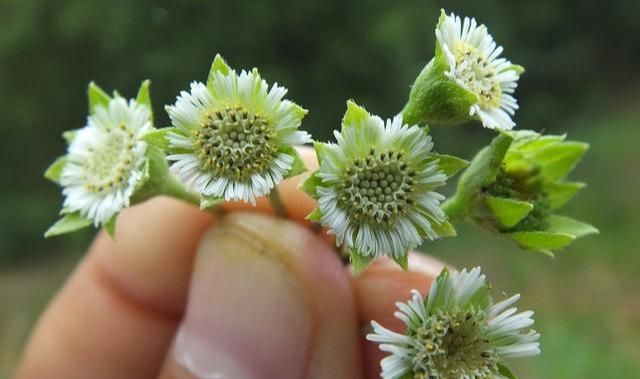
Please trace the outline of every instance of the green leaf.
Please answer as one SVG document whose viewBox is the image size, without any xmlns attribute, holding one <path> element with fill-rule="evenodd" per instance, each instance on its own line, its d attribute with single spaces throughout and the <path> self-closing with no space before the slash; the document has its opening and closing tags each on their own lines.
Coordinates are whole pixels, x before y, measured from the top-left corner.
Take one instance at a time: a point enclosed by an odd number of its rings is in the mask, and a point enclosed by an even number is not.
<svg viewBox="0 0 640 379">
<path fill-rule="evenodd" d="M 577 238 L 573 235 L 565 233 L 560 233 L 548 231 L 526 231 L 524 232 L 516 232 L 506 234 L 511 238 L 521 247 L 528 250 L 555 250 L 560 249 L 568 245 Z"/>
<path fill-rule="evenodd" d="M 299 188 L 313 198 L 317 199 L 318 195 L 317 196 L 316 188 L 322 184 L 322 179 L 318 175 L 320 170 L 316 170 L 318 171 L 313 172 L 310 176 L 301 183 L 300 182 Z"/>
<path fill-rule="evenodd" d="M 515 141 L 513 145 L 514 149 L 524 153 L 530 153 L 558 143 L 564 141 L 567 135 L 541 135 L 537 132 L 526 130 L 520 130 L 522 131 L 512 132 L 515 138 Z"/>
<path fill-rule="evenodd" d="M 432 153 L 431 152 L 429 160 L 438 160 L 438 166 L 445 174 L 449 178 L 456 174 L 459 171 L 465 168 L 469 165 L 469 161 L 454 156 L 442 154 Z"/>
<path fill-rule="evenodd" d="M 54 182 L 59 184 L 60 179 L 62 171 L 67 162 L 67 155 L 57 158 L 49 167 L 44 173 L 44 177 Z"/>
<path fill-rule="evenodd" d="M 304 162 L 300 156 L 297 150 L 291 146 L 283 146 L 280 150 L 285 153 L 293 157 L 294 159 L 291 170 L 287 174 L 284 179 L 289 178 L 302 174 L 308 170 Z"/>
<path fill-rule="evenodd" d="M 151 101 L 149 90 L 150 82 L 151 84 L 150 80 L 146 80 L 142 82 L 137 94 L 136 101 L 138 103 L 146 106 L 151 110 L 152 110 L 152 106 Z"/>
<path fill-rule="evenodd" d="M 407 253 L 399 257 L 393 257 L 393 259 L 404 271 L 408 270 L 408 251 Z"/>
<path fill-rule="evenodd" d="M 90 113 L 93 113 L 94 109 L 98 106 L 102 106 L 107 107 L 111 99 L 111 97 L 106 93 L 98 86 L 93 82 L 91 82 L 88 87 L 89 109 Z"/>
<path fill-rule="evenodd" d="M 533 204 L 523 201 L 507 198 L 503 198 L 490 196 L 486 196 L 485 202 L 499 223 L 504 228 L 510 228 L 514 226 L 529 214 L 534 208 Z"/>
<path fill-rule="evenodd" d="M 68 144 L 70 145 L 73 141 L 78 131 L 82 130 L 80 129 L 73 129 L 75 130 L 64 131 L 62 134 L 63 137 L 67 143 Z"/>
<path fill-rule="evenodd" d="M 321 211 L 319 208 L 315 208 L 310 214 L 306 216 L 306 219 L 313 222 L 321 222 L 322 216 L 323 216 Z"/>
<path fill-rule="evenodd" d="M 168 132 L 172 132 L 182 134 L 178 128 L 172 127 L 164 127 L 166 128 L 154 129 L 144 134 L 142 138 L 144 141 L 165 151 L 170 151 L 169 141 L 167 137 Z"/>
<path fill-rule="evenodd" d="M 549 230 L 558 233 L 563 233 L 575 236 L 577 238 L 578 238 L 592 234 L 599 234 L 599 230 L 591 225 L 586 223 L 581 222 L 571 218 L 565 216 L 555 215 L 551 215 L 548 220 L 549 224 Z"/>
<path fill-rule="evenodd" d="M 498 372 L 504 377 L 508 379 L 518 379 L 518 377 L 504 365 L 500 363 L 497 364 L 498 370 Z"/>
<path fill-rule="evenodd" d="M 374 258 L 374 256 L 363 256 L 358 253 L 356 249 L 350 248 L 349 251 L 351 264 L 353 268 L 354 274 L 357 276 L 361 274 L 371 262 Z"/>
<path fill-rule="evenodd" d="M 581 142 L 564 142 L 549 146 L 536 152 L 533 158 L 541 167 L 543 176 L 551 181 L 559 180 L 566 176 L 577 164 L 582 158 L 585 153 L 588 149 L 589 145 Z"/>
<path fill-rule="evenodd" d="M 200 210 L 207 210 L 216 207 L 222 203 L 224 202 L 224 198 L 206 196 L 202 195 L 200 202 Z"/>
<path fill-rule="evenodd" d="M 208 76 L 207 85 L 209 88 L 213 83 L 214 77 L 216 72 L 220 72 L 224 76 L 228 75 L 231 69 L 227 64 L 220 54 L 216 54 L 214 59 Z"/>
<path fill-rule="evenodd" d="M 72 232 L 86 227 L 92 224 L 94 222 L 81 216 L 77 213 L 67 213 L 63 218 L 58 221 L 47 230 L 44 235 L 46 238 L 60 235 Z"/>
<path fill-rule="evenodd" d="M 104 230 L 114 239 L 115 239 L 116 230 L 116 226 L 118 215 L 117 213 L 116 215 L 112 216 L 103 226 Z"/>
<path fill-rule="evenodd" d="M 347 110 L 344 115 L 342 122 L 343 127 L 349 126 L 351 125 L 360 123 L 370 117 L 370 114 L 366 110 L 366 109 L 358 105 L 352 100 L 347 100 Z"/>
<path fill-rule="evenodd" d="M 457 235 L 457 233 L 453 225 L 447 220 L 444 221 L 444 222 L 440 224 L 434 223 L 430 224 L 435 232 L 441 237 L 453 237 Z"/>
<path fill-rule="evenodd" d="M 548 196 L 550 204 L 550 209 L 553 210 L 558 209 L 564 205 L 576 195 L 578 191 L 587 186 L 585 183 L 577 182 L 554 182 L 546 185 L 544 189 Z"/>
</svg>

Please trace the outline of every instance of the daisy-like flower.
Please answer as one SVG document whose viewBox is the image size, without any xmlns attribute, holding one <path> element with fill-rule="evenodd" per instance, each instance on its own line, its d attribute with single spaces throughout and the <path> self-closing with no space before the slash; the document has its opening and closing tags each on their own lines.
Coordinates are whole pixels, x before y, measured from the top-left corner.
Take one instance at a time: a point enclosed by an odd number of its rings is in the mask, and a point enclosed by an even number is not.
<svg viewBox="0 0 640 379">
<path fill-rule="evenodd" d="M 439 206 L 444 196 L 432 190 L 445 184 L 447 177 L 467 163 L 456 158 L 431 154 L 433 144 L 426 130 L 419 127 L 403 124 L 401 115 L 386 122 L 350 101 L 342 123 L 342 130 L 333 132 L 338 143 L 315 143 L 320 168 L 303 184 L 303 189 L 318 201 L 318 208 L 308 217 L 329 228 L 331 233 L 336 235 L 338 244 L 346 244 L 350 252 L 352 261 L 369 260 L 380 255 L 389 255 L 400 263 L 406 260 L 407 251 L 421 244 L 423 238 L 434 239 L 442 235 L 451 235 L 453 230 Z M 446 171 L 442 168 L 445 161 L 451 162 Z"/>
<path fill-rule="evenodd" d="M 500 56 L 503 51 L 502 46 L 497 45 L 484 25 L 478 25 L 475 19 L 466 17 L 462 19 L 454 14 L 446 15 L 443 9 L 436 31 L 436 35 L 439 48 L 445 56 L 450 69 L 444 74 L 461 86 L 477 95 L 477 102 L 470 107 L 469 114 L 480 119 L 484 126 L 491 129 L 510 130 L 515 125 L 511 118 L 518 108 L 517 102 L 513 95 L 522 69 Z"/>
<path fill-rule="evenodd" d="M 397 302 L 398 311 L 394 315 L 406 325 L 406 330 L 403 334 L 392 331 L 372 320 L 373 333 L 367 335 L 368 340 L 380 343 L 380 349 L 391 354 L 381 361 L 381 377 L 385 379 L 408 378 L 433 379 L 463 379 L 470 378 L 485 379 L 516 378 L 503 363 L 506 359 L 536 355 L 540 353 L 538 340 L 540 335 L 529 327 L 534 323 L 532 311 L 519 312 L 513 306 L 520 297 L 516 295 L 495 304 L 489 295 L 489 287 L 479 268 L 450 273 L 445 269 L 433 283 L 426 299 L 416 290 L 412 291 L 412 297 L 407 303 Z"/>
<path fill-rule="evenodd" d="M 478 25 L 475 19 L 466 17 L 462 19 L 454 14 L 447 15 L 443 9 L 435 32 L 437 41 L 435 57 L 424 68 L 413 85 L 408 103 L 402 113 L 406 121 L 442 124 L 458 124 L 474 119 L 481 121 L 484 127 L 500 130 L 511 130 L 515 125 L 511 118 L 519 107 L 513 94 L 517 86 L 517 81 L 525 69 L 500 56 L 504 48 L 496 44 L 484 25 Z"/>
<path fill-rule="evenodd" d="M 147 143 L 142 140 L 142 136 L 152 129 L 152 116 L 148 98 L 148 82 L 144 82 L 141 87 L 138 99 L 126 100 L 116 93 L 113 97 L 108 96 L 98 87 L 92 83 L 89 87 L 90 113 L 85 127 L 64 134 L 69 142 L 68 153 L 54 164 L 44 175 L 62 185 L 65 198 L 62 213 L 67 216 L 51 229 L 49 234 L 58 234 L 63 226 L 69 229 L 71 221 L 76 226 L 85 226 L 92 223 L 96 226 L 104 226 L 114 220 L 121 210 L 130 205 L 131 197 L 147 178 Z M 63 228 L 62 232 L 71 231 Z"/>
<path fill-rule="evenodd" d="M 270 87 L 260 76 L 257 70 L 236 72 L 230 68 L 218 54 L 213 62 L 207 83 L 192 82 L 190 92 L 182 91 L 174 105 L 165 107 L 175 128 L 168 128 L 166 135 L 168 142 L 169 160 L 173 162 L 171 168 L 190 189 L 206 198 L 233 200 L 240 200 L 254 204 L 256 197 L 266 195 L 285 178 L 304 172 L 304 165 L 293 147 L 312 141 L 308 133 L 297 130 L 307 111 L 292 102 L 282 99 L 288 90 L 276 84 Z"/>
</svg>

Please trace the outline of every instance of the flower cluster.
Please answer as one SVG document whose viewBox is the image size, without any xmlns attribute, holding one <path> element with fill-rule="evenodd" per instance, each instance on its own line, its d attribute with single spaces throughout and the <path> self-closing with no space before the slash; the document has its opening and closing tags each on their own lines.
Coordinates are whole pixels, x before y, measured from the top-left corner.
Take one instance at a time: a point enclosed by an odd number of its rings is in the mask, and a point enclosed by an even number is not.
<svg viewBox="0 0 640 379">
<path fill-rule="evenodd" d="M 373 333 L 366 336 L 368 340 L 379 343 L 381 350 L 391 354 L 381 361 L 383 379 L 423 378 L 461 379 L 465 378 L 494 379 L 515 377 L 504 364 L 505 359 L 538 355 L 540 351 L 538 342 L 539 334 L 529 328 L 534 323 L 532 311 L 518 312 L 513 306 L 520 297 L 516 295 L 495 303 L 489 294 L 489 286 L 478 268 L 449 273 L 446 268 L 433 283 L 426 299 L 415 289 L 412 293 L 412 298 L 406 303 L 397 302 L 398 311 L 394 315 L 406 325 L 405 333 L 393 332 L 372 320 Z"/>
<path fill-rule="evenodd" d="M 588 224 L 553 213 L 574 197 L 586 184 L 564 180 L 573 169 L 589 147 L 586 143 L 565 140 L 565 135 L 540 135 L 534 131 L 523 131 L 503 133 L 496 137 L 490 145 L 476 155 L 467 171 L 461 176 L 456 194 L 448 200 L 444 206 L 450 216 L 457 218 L 464 218 L 513 240 L 522 248 L 539 251 L 551 255 L 553 251 L 565 247 L 577 238 L 598 232 L 596 228 Z"/>
</svg>

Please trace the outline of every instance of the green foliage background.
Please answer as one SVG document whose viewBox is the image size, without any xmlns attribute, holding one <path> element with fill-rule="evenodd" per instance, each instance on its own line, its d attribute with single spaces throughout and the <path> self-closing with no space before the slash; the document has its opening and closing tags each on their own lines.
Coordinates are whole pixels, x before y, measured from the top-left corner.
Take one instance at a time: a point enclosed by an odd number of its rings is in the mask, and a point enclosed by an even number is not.
<svg viewBox="0 0 640 379">
<path fill-rule="evenodd" d="M 85 93 L 89 80 L 132 97 L 141 80 L 150 78 L 157 123 L 160 127 L 169 123 L 163 107 L 193 80 L 204 80 L 213 55 L 220 51 L 233 67 L 244 68 L 258 66 L 264 77 L 289 87 L 289 97 L 312 111 L 303 126 L 321 140 L 328 139 L 344 111 L 346 98 L 354 98 L 373 112 L 390 117 L 401 109 L 413 79 L 433 54 L 434 29 L 440 7 L 474 17 L 487 25 L 510 59 L 528 69 L 516 93 L 521 107 L 516 118 L 519 127 L 554 133 L 568 132 L 571 138 L 590 142 L 593 148 L 572 177 L 591 185 L 571 203 L 567 212 L 600 227 L 602 235 L 579 241 L 554 260 L 524 252 L 467 226 L 459 229 L 460 238 L 444 240 L 427 247 L 428 252 L 462 267 L 481 263 L 493 278 L 494 288 L 523 293 L 523 305 L 538 310 L 538 327 L 543 333 L 543 356 L 519 365 L 522 378 L 631 378 L 640 376 L 640 303 L 637 292 L 640 203 L 637 141 L 640 136 L 640 81 L 635 73 L 640 52 L 640 3 L 634 0 L 590 1 L 400 1 L 331 0 L 314 2 L 290 0 L 269 1 L 127 0 L 0 0 L 0 169 L 0 376 L 9 375 L 32 323 L 88 243 L 90 234 L 43 241 L 42 232 L 55 220 L 61 199 L 59 189 L 42 179 L 42 172 L 65 148 L 60 132 L 84 125 L 87 105 Z M 492 133 L 477 126 L 434 129 L 436 145 L 440 151 L 469 157 L 492 138 Z"/>
</svg>

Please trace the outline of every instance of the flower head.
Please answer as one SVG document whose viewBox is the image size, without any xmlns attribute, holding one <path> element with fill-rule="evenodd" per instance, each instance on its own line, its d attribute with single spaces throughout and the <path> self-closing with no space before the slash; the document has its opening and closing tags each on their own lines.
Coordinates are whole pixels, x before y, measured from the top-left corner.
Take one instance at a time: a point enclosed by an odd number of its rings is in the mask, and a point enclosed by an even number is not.
<svg viewBox="0 0 640 379">
<path fill-rule="evenodd" d="M 582 158 L 589 146 L 585 143 L 565 140 L 565 135 L 541 135 L 533 131 L 524 130 L 515 132 L 503 132 L 493 140 L 491 144 L 476 155 L 468 169 L 461 177 L 456 194 L 445 203 L 444 207 L 450 217 L 464 217 L 485 228 L 511 239 L 524 249 L 538 251 L 551 255 L 553 251 L 567 246 L 577 238 L 599 232 L 594 226 L 554 213 L 585 187 L 584 183 L 565 181 L 566 177 Z"/>
<path fill-rule="evenodd" d="M 444 74 L 467 90 L 477 95 L 477 101 L 469 108 L 469 114 L 480 119 L 483 125 L 488 128 L 505 130 L 512 129 L 515 123 L 510 119 L 518 108 L 517 100 L 512 95 L 516 87 L 522 68 L 514 65 L 505 58 L 499 57 L 504 49 L 496 43 L 484 25 L 478 25 L 475 19 L 466 17 L 462 19 L 454 14 L 446 15 L 443 9 L 436 31 L 438 48 L 446 58 L 449 68 Z"/>
<path fill-rule="evenodd" d="M 310 135 L 298 129 L 307 111 L 295 104 L 283 98 L 287 91 L 276 84 L 271 87 L 261 78 L 257 70 L 236 72 L 228 67 L 219 55 L 215 57 L 207 84 L 192 82 L 190 92 L 182 91 L 174 105 L 165 107 L 175 127 L 169 129 L 166 135 L 169 143 L 169 160 L 174 162 L 171 168 L 190 189 L 206 197 L 255 203 L 256 197 L 265 195 L 284 178 L 299 174 L 305 168 L 292 146 L 310 142 Z"/>
<path fill-rule="evenodd" d="M 386 121 L 371 115 L 364 109 L 352 102 L 348 102 L 348 108 L 342 123 L 342 130 L 333 132 L 338 143 L 315 143 L 320 168 L 302 185 L 318 202 L 318 208 L 310 217 L 327 227 L 336 235 L 338 244 L 346 244 L 352 256 L 369 259 L 386 254 L 398 260 L 406 259 L 407 251 L 421 244 L 423 238 L 434 239 L 453 230 L 439 206 L 444 197 L 432 189 L 445 184 L 448 175 L 465 165 L 465 162 L 452 157 L 441 156 L 430 153 L 434 144 L 424 128 L 403 124 L 401 115 Z M 446 159 L 458 166 L 452 171 L 442 169 L 442 164 Z"/>
<path fill-rule="evenodd" d="M 81 224 L 92 223 L 96 226 L 103 226 L 114 219 L 124 207 L 129 206 L 132 195 L 147 178 L 147 143 L 142 140 L 143 135 L 153 129 L 151 110 L 148 101 L 148 81 L 142 85 L 138 99 L 126 100 L 116 93 L 111 98 L 93 83 L 89 86 L 90 113 L 85 127 L 65 134 L 69 142 L 68 153 L 57 161 L 47 172 L 46 176 L 60 184 L 63 188 L 64 199 L 63 213 Z"/>
<path fill-rule="evenodd" d="M 432 285 L 426 300 L 414 289 L 412 299 L 405 303 L 397 302 L 398 311 L 394 315 L 406 325 L 407 329 L 403 334 L 392 331 L 372 320 L 374 332 L 366 336 L 368 340 L 380 343 L 380 349 L 392 354 L 381 361 L 383 379 L 408 378 L 435 378 L 452 379 L 475 378 L 488 379 L 514 377 L 504 365 L 504 359 L 537 355 L 540 351 L 538 342 L 539 334 L 529 328 L 533 324 L 532 311 L 518 312 L 513 306 L 520 296 L 516 295 L 495 304 L 489 295 L 489 287 L 479 268 L 469 270 L 455 271 L 451 274 L 445 269 Z"/>
</svg>

